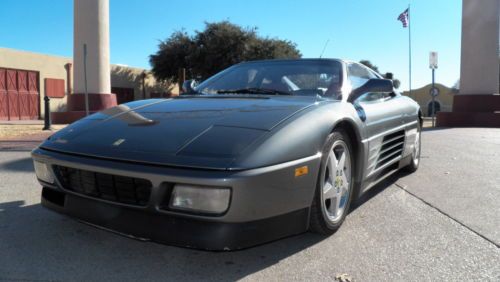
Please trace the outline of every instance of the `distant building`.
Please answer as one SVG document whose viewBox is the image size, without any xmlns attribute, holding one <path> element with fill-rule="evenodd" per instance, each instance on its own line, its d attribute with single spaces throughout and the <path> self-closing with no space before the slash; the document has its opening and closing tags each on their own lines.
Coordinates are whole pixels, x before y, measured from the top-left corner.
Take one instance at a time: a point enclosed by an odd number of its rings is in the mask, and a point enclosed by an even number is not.
<svg viewBox="0 0 500 282">
<path fill-rule="evenodd" d="M 67 111 L 67 99 L 74 91 L 73 85 L 72 70 L 73 59 L 4 48 L 0 48 L 0 120 L 39 119 L 44 117 L 43 97 L 50 96 L 51 112 L 61 112 L 55 117 L 61 117 L 62 113 Z M 141 99 L 164 97 L 178 94 L 178 87 L 156 82 L 149 70 L 119 65 L 111 65 L 111 92 L 116 94 L 118 104 Z"/>
<path fill-rule="evenodd" d="M 435 84 L 435 87 L 439 89 L 439 94 L 435 98 L 435 112 L 452 112 L 453 98 L 457 93 L 456 89 L 449 88 L 441 84 Z M 432 95 L 431 97 L 430 92 L 432 85 L 430 84 L 418 89 L 413 89 L 411 97 L 420 105 L 422 112 L 424 116 L 432 116 Z M 410 92 L 406 91 L 401 94 L 407 96 L 408 96 Z"/>
</svg>

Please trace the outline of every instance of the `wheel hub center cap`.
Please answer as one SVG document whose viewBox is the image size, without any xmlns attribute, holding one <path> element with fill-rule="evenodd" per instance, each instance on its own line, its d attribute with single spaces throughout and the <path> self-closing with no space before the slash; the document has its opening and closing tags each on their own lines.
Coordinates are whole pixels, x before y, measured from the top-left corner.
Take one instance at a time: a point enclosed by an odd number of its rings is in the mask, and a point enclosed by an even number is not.
<svg viewBox="0 0 500 282">
<path fill-rule="evenodd" d="M 342 186 L 343 185 L 343 181 L 341 176 L 337 176 L 335 179 L 335 187 L 337 187 L 337 188 Z"/>
</svg>

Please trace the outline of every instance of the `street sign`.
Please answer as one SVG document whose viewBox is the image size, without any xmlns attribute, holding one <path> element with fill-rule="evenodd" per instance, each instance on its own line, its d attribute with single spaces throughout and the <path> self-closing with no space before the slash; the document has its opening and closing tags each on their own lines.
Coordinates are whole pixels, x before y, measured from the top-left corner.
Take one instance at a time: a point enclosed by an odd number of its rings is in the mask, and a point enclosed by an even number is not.
<svg viewBox="0 0 500 282">
<path fill-rule="evenodd" d="M 438 67 L 438 54 L 439 53 L 431 51 L 429 57 L 429 68 L 433 69 L 437 69 Z"/>
<path fill-rule="evenodd" d="M 440 91 L 437 87 L 431 87 L 429 91 L 430 96 L 433 97 L 437 97 L 439 95 Z"/>
</svg>

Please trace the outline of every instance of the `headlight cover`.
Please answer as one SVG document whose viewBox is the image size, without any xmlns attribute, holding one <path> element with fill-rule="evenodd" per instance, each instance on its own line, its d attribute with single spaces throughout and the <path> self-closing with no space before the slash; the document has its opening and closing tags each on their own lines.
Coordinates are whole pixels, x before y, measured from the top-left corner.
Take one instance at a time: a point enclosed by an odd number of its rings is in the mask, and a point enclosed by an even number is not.
<svg viewBox="0 0 500 282">
<path fill-rule="evenodd" d="M 228 209 L 231 193 L 230 188 L 191 185 L 181 184 L 176 184 L 172 192 L 169 208 L 174 210 L 178 210 L 217 215 L 222 214 Z"/>
<path fill-rule="evenodd" d="M 54 183 L 54 177 L 48 165 L 45 163 L 34 160 L 34 167 L 37 178 L 42 181 L 52 184 Z"/>
</svg>

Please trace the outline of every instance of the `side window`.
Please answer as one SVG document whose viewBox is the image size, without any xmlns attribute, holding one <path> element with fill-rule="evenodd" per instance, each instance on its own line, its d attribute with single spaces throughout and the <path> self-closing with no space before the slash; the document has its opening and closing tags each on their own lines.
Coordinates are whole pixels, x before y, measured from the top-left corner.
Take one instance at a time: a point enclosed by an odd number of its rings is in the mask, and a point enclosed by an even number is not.
<svg viewBox="0 0 500 282">
<path fill-rule="evenodd" d="M 366 103 L 373 102 L 385 101 L 385 97 L 384 93 L 367 93 L 356 99 L 360 102 Z"/>
<path fill-rule="evenodd" d="M 353 89 L 358 88 L 364 84 L 370 79 L 375 78 L 379 78 L 375 73 L 367 68 L 356 63 L 352 63 L 348 65 L 349 77 Z M 382 101 L 386 98 L 384 93 L 367 93 L 357 99 L 360 102 L 373 102 Z"/>
<path fill-rule="evenodd" d="M 373 78 L 377 78 L 371 74 L 366 68 L 356 63 L 352 63 L 348 65 L 349 78 L 351 82 L 352 88 L 354 89 L 358 88 L 364 84 L 370 79 Z"/>
</svg>

